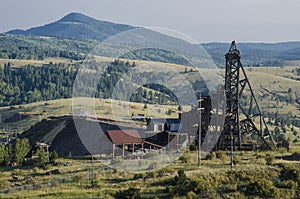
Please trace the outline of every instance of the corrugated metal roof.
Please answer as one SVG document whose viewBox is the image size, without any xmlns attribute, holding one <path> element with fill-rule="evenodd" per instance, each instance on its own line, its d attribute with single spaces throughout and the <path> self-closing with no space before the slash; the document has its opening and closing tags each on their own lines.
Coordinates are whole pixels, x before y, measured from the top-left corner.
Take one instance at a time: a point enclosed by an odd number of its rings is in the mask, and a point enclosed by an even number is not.
<svg viewBox="0 0 300 199">
<path fill-rule="evenodd" d="M 110 138 L 113 143 L 114 144 L 118 145 L 125 144 L 141 144 L 142 142 L 142 140 L 138 131 L 134 130 L 107 130 L 107 132 Z"/>
</svg>

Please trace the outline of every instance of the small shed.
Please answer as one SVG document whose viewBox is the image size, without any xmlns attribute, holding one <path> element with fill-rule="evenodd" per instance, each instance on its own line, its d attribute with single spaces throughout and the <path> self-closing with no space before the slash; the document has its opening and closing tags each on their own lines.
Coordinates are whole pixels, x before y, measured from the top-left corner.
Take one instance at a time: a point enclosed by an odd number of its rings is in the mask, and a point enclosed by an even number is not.
<svg viewBox="0 0 300 199">
<path fill-rule="evenodd" d="M 125 147 L 129 145 L 133 146 L 132 147 L 132 153 L 134 153 L 135 147 L 135 145 L 141 145 L 143 151 L 144 145 L 143 141 L 138 131 L 134 130 L 107 130 L 107 133 L 113 145 L 113 149 L 112 154 L 114 160 L 115 154 L 115 147 L 117 146 L 121 146 L 122 148 L 122 153 L 123 159 L 125 156 Z"/>
</svg>

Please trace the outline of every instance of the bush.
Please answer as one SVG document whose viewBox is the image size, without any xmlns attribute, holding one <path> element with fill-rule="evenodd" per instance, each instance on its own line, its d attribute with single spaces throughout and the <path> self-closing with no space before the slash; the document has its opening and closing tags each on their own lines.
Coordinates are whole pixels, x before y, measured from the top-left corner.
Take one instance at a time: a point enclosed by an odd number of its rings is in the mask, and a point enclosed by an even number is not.
<svg viewBox="0 0 300 199">
<path fill-rule="evenodd" d="M 267 154 L 265 158 L 266 164 L 268 165 L 272 165 L 275 159 L 274 155 L 272 154 Z"/>
<path fill-rule="evenodd" d="M 292 166 L 288 166 L 284 165 L 285 166 L 281 169 L 279 178 L 282 180 L 288 180 L 299 181 L 300 183 L 300 173 L 299 169 L 296 168 Z"/>
<path fill-rule="evenodd" d="M 38 174 L 40 170 L 38 167 L 34 167 L 33 169 L 33 173 L 36 174 Z"/>
<path fill-rule="evenodd" d="M 116 193 L 115 198 L 118 199 L 139 199 L 141 198 L 141 194 L 140 189 L 134 188 L 130 188 L 126 190 L 121 190 Z"/>
<path fill-rule="evenodd" d="M 6 180 L 0 180 L 0 189 L 4 189 L 8 187 L 10 187 L 10 182 Z"/>
<path fill-rule="evenodd" d="M 173 169 L 169 167 L 164 167 L 166 168 L 163 168 L 157 171 L 158 176 L 161 177 L 162 177 L 174 172 L 174 170 Z"/>
<path fill-rule="evenodd" d="M 147 104 L 144 104 L 144 109 L 147 109 L 148 108 Z"/>
<path fill-rule="evenodd" d="M 233 159 L 233 164 L 236 165 L 240 164 L 241 162 L 241 157 L 239 156 L 234 156 Z"/>
<path fill-rule="evenodd" d="M 222 161 L 224 164 L 228 159 L 228 155 L 227 157 L 226 151 L 217 151 L 216 153 L 216 157 Z"/>
<path fill-rule="evenodd" d="M 192 191 L 191 191 L 187 193 L 186 198 L 189 199 L 193 199 L 197 198 L 197 195 Z"/>
<path fill-rule="evenodd" d="M 215 160 L 216 158 L 216 153 L 214 152 L 210 152 L 212 153 L 208 153 L 206 158 L 209 160 Z"/>
<path fill-rule="evenodd" d="M 285 181 L 281 181 L 277 182 L 276 187 L 286 189 L 297 189 L 298 185 L 298 183 L 292 180 L 283 180 Z"/>
<path fill-rule="evenodd" d="M 157 171 L 150 171 L 152 172 L 147 172 L 146 174 L 147 178 L 155 178 L 157 175 Z"/>
<path fill-rule="evenodd" d="M 253 182 L 250 182 L 246 187 L 245 193 L 250 196 L 259 196 L 264 198 L 269 197 L 276 197 L 279 193 L 278 189 L 275 187 L 274 187 L 273 183 L 264 179 L 259 179 Z"/>
<path fill-rule="evenodd" d="M 44 170 L 48 170 L 52 169 L 52 165 L 50 164 L 45 164 L 43 167 Z"/>
<path fill-rule="evenodd" d="M 146 174 L 144 173 L 138 173 L 134 174 L 134 175 L 133 179 L 136 180 L 143 178 L 147 177 L 146 176 Z"/>
<path fill-rule="evenodd" d="M 82 174 L 77 174 L 79 175 L 75 175 L 72 179 L 73 184 L 74 183 L 78 183 L 82 184 L 85 179 L 85 176 Z"/>
<path fill-rule="evenodd" d="M 59 158 L 59 156 L 57 152 L 55 151 L 54 151 L 50 154 L 51 160 L 55 160 Z"/>
<path fill-rule="evenodd" d="M 25 173 L 21 170 L 19 169 L 14 169 L 12 173 L 11 172 L 11 176 L 15 176 L 13 175 L 20 176 L 21 176 Z"/>
<path fill-rule="evenodd" d="M 187 195 L 187 194 L 195 189 L 195 182 L 187 177 L 183 169 L 179 169 L 178 171 L 178 175 L 176 175 L 173 181 L 174 186 L 170 187 L 168 186 L 166 189 L 166 190 L 170 197 L 178 195 L 179 196 L 183 196 Z"/>
<path fill-rule="evenodd" d="M 183 163 L 189 163 L 191 159 L 190 155 L 186 152 L 181 156 L 180 155 L 179 160 Z"/>
<path fill-rule="evenodd" d="M 190 145 L 189 150 L 192 151 L 197 151 L 198 149 L 198 145 L 197 147 L 195 143 L 194 143 Z"/>
</svg>

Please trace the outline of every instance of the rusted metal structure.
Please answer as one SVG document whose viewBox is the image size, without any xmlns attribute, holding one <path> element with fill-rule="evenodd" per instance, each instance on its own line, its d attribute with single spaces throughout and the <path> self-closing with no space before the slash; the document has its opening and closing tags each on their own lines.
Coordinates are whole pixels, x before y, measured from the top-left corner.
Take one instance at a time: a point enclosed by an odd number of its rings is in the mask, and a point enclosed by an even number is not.
<svg viewBox="0 0 300 199">
<path fill-rule="evenodd" d="M 265 121 L 261 110 L 259 107 L 253 91 L 244 69 L 241 63 L 241 58 L 239 50 L 237 48 L 235 41 L 233 41 L 230 48 L 228 53 L 225 55 L 226 59 L 225 84 L 226 105 L 225 112 L 226 114 L 224 127 L 218 143 L 218 149 L 229 149 L 233 150 L 237 148 L 242 150 L 243 144 L 242 139 L 247 135 L 258 138 L 258 142 L 261 142 L 262 146 L 264 146 L 269 149 L 277 148 L 271 134 Z M 248 100 L 249 101 L 241 103 L 241 99 L 244 93 Z"/>
</svg>

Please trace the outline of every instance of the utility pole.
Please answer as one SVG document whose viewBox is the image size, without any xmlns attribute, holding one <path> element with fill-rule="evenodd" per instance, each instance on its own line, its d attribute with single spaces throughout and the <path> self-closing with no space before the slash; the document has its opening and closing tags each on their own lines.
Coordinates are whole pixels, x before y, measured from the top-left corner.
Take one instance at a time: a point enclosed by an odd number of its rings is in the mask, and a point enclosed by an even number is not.
<svg viewBox="0 0 300 199">
<path fill-rule="evenodd" d="M 92 153 L 92 178 L 91 183 L 93 189 L 94 186 L 94 157 Z"/>
<path fill-rule="evenodd" d="M 202 110 L 204 110 L 204 108 L 202 108 L 201 102 L 203 101 L 202 96 L 201 98 L 201 94 L 200 97 L 198 101 L 199 102 L 199 106 L 198 110 L 199 116 L 198 131 L 198 167 L 202 166 L 201 165 L 201 145 L 202 139 L 201 141 L 202 131 L 202 119 L 201 114 L 202 116 Z"/>
</svg>

